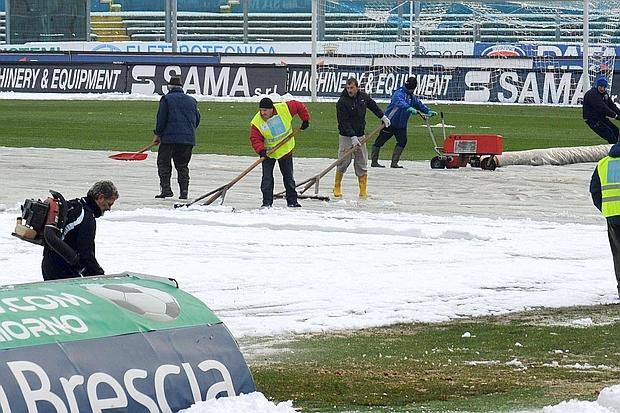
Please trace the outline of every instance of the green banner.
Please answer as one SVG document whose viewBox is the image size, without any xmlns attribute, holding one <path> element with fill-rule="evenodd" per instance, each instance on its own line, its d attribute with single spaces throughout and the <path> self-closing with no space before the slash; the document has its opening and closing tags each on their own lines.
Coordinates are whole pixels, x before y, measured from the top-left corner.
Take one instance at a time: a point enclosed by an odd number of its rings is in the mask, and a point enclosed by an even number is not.
<svg viewBox="0 0 620 413">
<path fill-rule="evenodd" d="M 78 278 L 59 281 L 6 286 L 0 287 L 0 350 L 28 346 L 115 336 L 134 333 L 222 323 L 207 306 L 199 300 L 177 288 L 173 280 L 128 273 L 111 276 Z"/>
</svg>

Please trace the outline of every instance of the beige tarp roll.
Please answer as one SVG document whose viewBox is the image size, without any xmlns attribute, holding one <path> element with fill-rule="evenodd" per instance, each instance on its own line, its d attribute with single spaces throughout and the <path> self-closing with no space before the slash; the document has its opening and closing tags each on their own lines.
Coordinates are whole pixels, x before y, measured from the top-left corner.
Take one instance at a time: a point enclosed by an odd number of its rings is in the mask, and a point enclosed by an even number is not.
<svg viewBox="0 0 620 413">
<path fill-rule="evenodd" d="M 597 162 L 608 154 L 611 145 L 607 144 L 600 144 L 602 145 L 578 147 L 568 147 L 540 149 L 512 152 L 505 152 L 501 155 L 496 156 L 498 166 L 519 165 L 529 165 L 533 166 L 548 165 L 562 165 L 591 162 Z"/>
</svg>

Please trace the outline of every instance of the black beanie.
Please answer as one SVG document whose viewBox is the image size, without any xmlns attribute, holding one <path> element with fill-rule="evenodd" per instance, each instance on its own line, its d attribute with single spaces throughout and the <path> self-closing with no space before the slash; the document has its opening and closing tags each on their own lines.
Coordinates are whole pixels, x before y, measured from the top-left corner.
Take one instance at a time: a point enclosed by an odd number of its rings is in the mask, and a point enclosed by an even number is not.
<svg viewBox="0 0 620 413">
<path fill-rule="evenodd" d="M 259 104 L 259 108 L 262 109 L 273 109 L 274 107 L 273 101 L 270 98 L 266 97 L 262 99 L 261 99 Z"/>
<path fill-rule="evenodd" d="M 405 85 L 406 89 L 411 90 L 415 90 L 415 89 L 417 85 L 417 81 L 416 77 L 412 76 L 410 77 L 408 77 L 405 83 Z"/>
</svg>

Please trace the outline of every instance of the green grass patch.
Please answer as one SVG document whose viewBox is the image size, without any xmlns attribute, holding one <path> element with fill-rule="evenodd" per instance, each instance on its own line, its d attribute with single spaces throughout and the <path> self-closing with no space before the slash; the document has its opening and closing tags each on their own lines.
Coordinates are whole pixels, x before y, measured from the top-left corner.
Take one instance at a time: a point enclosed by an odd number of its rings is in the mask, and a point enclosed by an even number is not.
<svg viewBox="0 0 620 413">
<path fill-rule="evenodd" d="M 312 411 L 388 411 L 433 412 L 456 411 L 483 412 L 540 407 L 570 399 L 593 400 L 602 388 L 618 383 L 620 368 L 620 305 L 609 305 L 535 311 L 499 317 L 487 317 L 437 324 L 400 325 L 359 331 L 306 336 L 274 346 L 278 351 L 267 358 L 250 357 L 251 368 L 259 390 L 273 400 L 293 400 L 295 406 Z M 593 319 L 596 324 L 583 329 L 561 324 L 585 317 Z M 466 338 L 461 336 L 467 331 L 473 336 Z"/>
<path fill-rule="evenodd" d="M 25 147 L 39 147 L 131 151 L 138 149 L 151 142 L 158 102 L 137 101 L 42 101 L 0 100 L 0 146 Z M 551 147 L 588 145 L 605 143 L 590 130 L 581 119 L 581 108 L 483 105 L 432 105 L 433 109 L 445 112 L 446 123 L 456 127 L 447 129 L 447 133 L 487 133 L 504 135 L 504 150 L 509 151 Z M 253 155 L 249 140 L 249 123 L 257 108 L 257 103 L 213 102 L 199 102 L 203 122 L 198 131 L 196 153 L 207 153 L 237 155 Z M 296 156 L 335 158 L 337 150 L 337 126 L 334 103 L 308 103 L 312 116 L 311 127 L 299 137 L 296 149 Z M 415 116 L 409 123 L 409 142 L 402 159 L 430 159 L 434 154 L 430 137 L 420 118 Z M 380 123 L 372 113 L 367 112 L 367 133 Z M 395 140 L 393 139 L 383 148 L 382 159 L 389 159 Z M 439 123 L 439 118 L 431 118 L 431 124 Z M 441 129 L 435 129 L 437 137 L 441 139 Z M 387 104 L 379 104 L 384 109 Z"/>
</svg>

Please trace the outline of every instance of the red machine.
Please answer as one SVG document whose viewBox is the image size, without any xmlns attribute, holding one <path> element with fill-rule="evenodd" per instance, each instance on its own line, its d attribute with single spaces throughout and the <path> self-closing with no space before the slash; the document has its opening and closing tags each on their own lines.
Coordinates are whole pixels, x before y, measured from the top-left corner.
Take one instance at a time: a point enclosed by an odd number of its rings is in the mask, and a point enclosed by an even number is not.
<svg viewBox="0 0 620 413">
<path fill-rule="evenodd" d="M 469 163 L 473 167 L 478 167 L 488 170 L 494 170 L 498 166 L 494 155 L 501 155 L 503 150 L 503 137 L 500 135 L 478 134 L 464 134 L 458 135 L 454 134 L 446 137 L 443 113 L 441 113 L 442 130 L 444 139 L 442 147 L 438 146 L 436 139 L 431 129 L 427 118 L 425 118 L 426 124 L 434 144 L 434 149 L 439 155 L 431 159 L 430 164 L 432 169 L 441 169 L 445 168 L 452 169 L 464 167 Z"/>
</svg>

